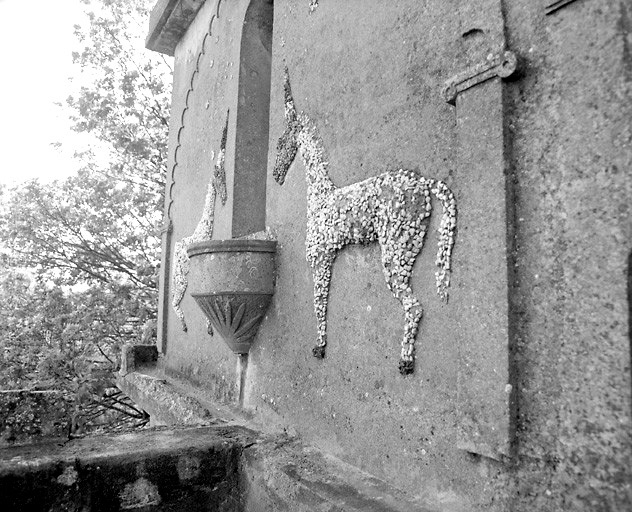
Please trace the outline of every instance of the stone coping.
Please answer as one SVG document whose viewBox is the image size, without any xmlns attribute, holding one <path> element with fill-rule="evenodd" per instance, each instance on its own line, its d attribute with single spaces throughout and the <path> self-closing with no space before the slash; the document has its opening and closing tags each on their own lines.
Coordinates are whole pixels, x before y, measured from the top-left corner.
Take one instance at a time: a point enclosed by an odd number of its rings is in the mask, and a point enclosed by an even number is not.
<svg viewBox="0 0 632 512">
<path fill-rule="evenodd" d="M 148 49 L 171 56 L 173 56 L 178 43 L 185 33 L 206 0 L 159 0 L 154 7 L 150 15 L 149 30 L 145 45 Z"/>
<path fill-rule="evenodd" d="M 236 512 L 243 509 L 241 505 L 243 493 L 240 483 L 241 451 L 257 438 L 253 432 L 234 426 L 230 428 L 156 429 L 113 435 L 88 436 L 65 443 L 53 443 L 0 450 L 0 489 L 4 510 L 18 510 L 22 512 L 76 510 L 95 512 L 117 510 L 168 511 L 181 510 L 192 511 L 212 510 Z"/>
<path fill-rule="evenodd" d="M 191 427 L 162 427 L 121 434 L 87 436 L 64 443 L 53 443 L 0 450 L 0 490 L 6 510 L 35 511 L 81 510 L 85 511 L 140 510 L 147 512 L 216 510 L 220 512 L 255 512 L 289 510 L 296 512 L 343 510 L 347 512 L 438 512 L 415 498 L 360 470 L 286 435 L 267 435 L 236 425 Z"/>
<path fill-rule="evenodd" d="M 119 376 L 119 386 L 149 412 L 161 417 L 161 423 L 172 425 L 164 428 L 175 428 L 175 433 L 199 430 L 208 434 L 214 429 L 224 437 L 233 439 L 240 448 L 240 510 L 256 512 L 275 510 L 290 510 L 294 512 L 329 510 L 343 510 L 347 512 L 437 512 L 437 508 L 416 497 L 410 495 L 360 469 L 305 443 L 297 435 L 290 435 L 270 425 L 261 424 L 244 411 L 215 403 L 194 387 L 165 374 L 159 368 L 151 369 L 146 368 L 142 371 Z"/>
</svg>

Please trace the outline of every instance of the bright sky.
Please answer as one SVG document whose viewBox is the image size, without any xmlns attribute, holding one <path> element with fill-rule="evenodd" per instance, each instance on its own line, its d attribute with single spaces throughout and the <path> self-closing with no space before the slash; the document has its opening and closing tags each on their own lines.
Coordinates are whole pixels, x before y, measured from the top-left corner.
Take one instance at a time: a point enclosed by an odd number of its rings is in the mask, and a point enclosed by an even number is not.
<svg viewBox="0 0 632 512">
<path fill-rule="evenodd" d="M 76 165 L 71 158 L 75 149 L 82 145 L 83 138 L 71 132 L 67 114 L 55 102 L 63 103 L 71 91 L 69 77 L 74 73 L 71 52 L 80 48 L 73 33 L 73 25 L 84 23 L 82 4 L 77 0 L 0 0 L 0 183 L 20 182 L 35 177 L 47 180 L 63 178 L 75 171 Z M 49 144 L 61 141 L 63 148 L 57 149 Z"/>
</svg>

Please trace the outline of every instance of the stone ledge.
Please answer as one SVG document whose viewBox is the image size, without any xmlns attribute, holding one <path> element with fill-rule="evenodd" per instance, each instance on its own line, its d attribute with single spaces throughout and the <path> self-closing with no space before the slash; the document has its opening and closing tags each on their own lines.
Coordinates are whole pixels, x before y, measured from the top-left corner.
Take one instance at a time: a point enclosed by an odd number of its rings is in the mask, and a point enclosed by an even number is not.
<svg viewBox="0 0 632 512">
<path fill-rule="evenodd" d="M 213 413 L 209 408 L 191 396 L 182 392 L 164 377 L 135 372 L 121 374 L 117 380 L 117 386 L 136 403 L 149 413 L 152 426 L 165 425 L 185 425 L 189 426 L 222 423 L 226 422 L 217 412 Z"/>
<path fill-rule="evenodd" d="M 118 435 L 94 436 L 74 440 L 65 444 L 50 444 L 24 448 L 11 448 L 0 451 L 0 487 L 4 510 L 19 510 L 23 512 L 47 510 L 53 511 L 70 510 L 101 511 L 120 510 L 169 511 L 177 510 L 198 511 L 206 510 L 239 511 L 242 493 L 239 482 L 241 450 L 255 439 L 254 433 L 239 427 L 223 428 L 209 427 L 192 429 L 157 429 Z"/>
<path fill-rule="evenodd" d="M 81 510 L 95 512 L 114 510 L 142 510 L 146 512 L 216 510 L 220 512 L 268 512 L 272 510 L 290 510 L 294 512 L 326 511 L 365 512 L 438 512 L 424 504 L 374 477 L 285 435 L 264 435 L 244 427 L 234 425 L 190 428 L 158 428 L 121 434 L 89 436 L 67 442 L 0 450 L 0 490 L 6 510 L 35 511 Z"/>
<path fill-rule="evenodd" d="M 243 441 L 240 466 L 241 510 L 252 512 L 268 512 L 272 510 L 290 510 L 294 512 L 319 511 L 323 510 L 353 512 L 367 511 L 378 512 L 437 512 L 436 508 L 349 464 L 302 443 L 298 438 L 283 433 L 261 432 L 263 426 L 225 406 L 221 406 L 201 397 L 191 389 L 184 388 L 175 379 L 164 377 L 158 368 L 152 375 L 135 372 L 120 377 L 118 384 L 128 395 L 163 424 L 187 425 L 218 423 L 227 431 L 235 427 L 254 434 Z"/>
<path fill-rule="evenodd" d="M 148 49 L 171 56 L 173 56 L 178 43 L 194 19 L 205 0 L 159 0 L 152 10 L 150 16 L 149 31 L 145 44 Z"/>
<path fill-rule="evenodd" d="M 282 435 L 257 441 L 243 450 L 241 472 L 244 510 L 250 512 L 265 512 L 273 510 L 290 510 L 294 512 L 328 511 L 337 512 L 437 512 L 437 508 L 431 508 L 419 498 L 411 496 L 385 482 L 342 461 L 303 444 L 297 440 Z"/>
</svg>

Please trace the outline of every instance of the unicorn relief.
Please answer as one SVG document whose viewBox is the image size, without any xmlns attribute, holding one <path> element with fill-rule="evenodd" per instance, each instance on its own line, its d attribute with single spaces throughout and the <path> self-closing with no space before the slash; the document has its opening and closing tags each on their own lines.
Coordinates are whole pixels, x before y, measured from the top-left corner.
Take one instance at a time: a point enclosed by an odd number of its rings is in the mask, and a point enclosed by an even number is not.
<svg viewBox="0 0 632 512">
<path fill-rule="evenodd" d="M 190 268 L 190 263 L 187 250 L 191 244 L 211 239 L 213 234 L 216 195 L 219 194 L 222 204 L 225 205 L 227 199 L 225 165 L 224 167 L 229 113 L 227 112 L 226 121 L 223 131 L 218 156 L 207 189 L 203 211 L 199 222 L 191 235 L 176 242 L 174 250 L 175 256 L 173 278 L 173 292 L 172 305 L 184 331 L 188 330 L 183 310 L 180 305 L 188 286 L 188 275 Z"/>
<path fill-rule="evenodd" d="M 450 264 L 456 229 L 456 202 L 453 194 L 442 181 L 422 177 L 412 170 L 394 170 L 342 188 L 336 187 L 329 177 L 322 143 L 314 124 L 305 113 L 297 113 L 291 90 L 288 71 L 286 67 L 284 83 L 285 109 L 285 130 L 278 142 L 274 173 L 275 180 L 282 185 L 296 154 L 300 152 L 306 173 L 307 196 L 306 257 L 312 269 L 314 288 L 314 307 L 318 328 L 318 341 L 312 352 L 315 357 L 324 358 L 327 339 L 326 315 L 332 267 L 337 252 L 347 244 L 367 244 L 377 241 L 380 245 L 383 271 L 388 288 L 403 307 L 405 320 L 398 371 L 404 375 L 414 372 L 414 343 L 423 311 L 410 286 L 410 280 L 415 259 L 422 249 L 432 206 L 433 195 L 441 203 L 443 212 L 439 229 L 436 281 L 437 294 L 447 303 L 450 278 Z"/>
</svg>

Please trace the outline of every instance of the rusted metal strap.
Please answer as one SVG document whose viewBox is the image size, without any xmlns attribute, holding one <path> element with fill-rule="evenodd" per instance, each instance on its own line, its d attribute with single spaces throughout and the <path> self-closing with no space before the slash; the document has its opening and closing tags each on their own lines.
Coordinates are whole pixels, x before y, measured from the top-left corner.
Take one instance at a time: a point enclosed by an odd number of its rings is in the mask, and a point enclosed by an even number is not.
<svg viewBox="0 0 632 512">
<path fill-rule="evenodd" d="M 446 81 L 442 94 L 446 102 L 451 104 L 455 104 L 456 98 L 459 93 L 472 87 L 482 82 L 495 77 L 507 78 L 514 74 L 517 69 L 517 58 L 514 52 L 508 51 L 495 54 L 490 54 L 485 61 L 465 71 L 460 73 Z"/>
<path fill-rule="evenodd" d="M 551 3 L 545 7 L 545 15 L 549 15 L 562 8 L 577 0 L 558 0 L 556 1 Z"/>
</svg>

